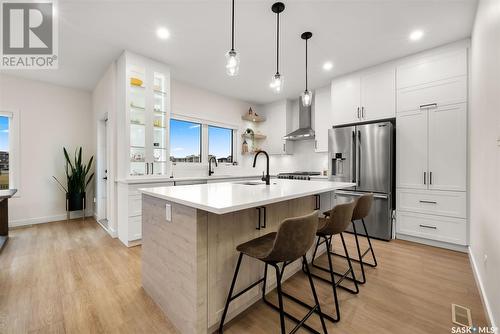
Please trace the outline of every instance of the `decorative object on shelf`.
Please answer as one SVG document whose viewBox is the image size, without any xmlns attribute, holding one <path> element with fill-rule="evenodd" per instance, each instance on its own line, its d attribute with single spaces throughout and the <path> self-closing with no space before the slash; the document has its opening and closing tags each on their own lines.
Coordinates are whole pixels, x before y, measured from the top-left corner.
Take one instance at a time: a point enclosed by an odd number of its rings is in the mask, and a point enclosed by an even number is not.
<svg viewBox="0 0 500 334">
<path fill-rule="evenodd" d="M 242 144 L 242 154 L 247 154 L 249 151 L 248 144 L 246 140 L 244 139 L 243 143 Z"/>
<path fill-rule="evenodd" d="M 131 77 L 130 79 L 130 83 L 133 87 L 134 86 L 142 87 L 143 83 L 144 82 L 140 79 L 135 77 Z"/>
<path fill-rule="evenodd" d="M 276 64 L 276 72 L 272 78 L 270 85 L 270 89 L 271 87 L 275 93 L 280 93 L 282 89 L 283 85 L 283 77 L 279 72 L 279 14 L 283 12 L 285 8 L 285 5 L 281 2 L 277 2 L 273 4 L 271 8 L 274 13 L 276 13 L 277 19 L 277 41 Z"/>
<path fill-rule="evenodd" d="M 86 203 L 86 189 L 93 178 L 94 173 L 89 175 L 93 160 L 93 155 L 91 157 L 86 165 L 82 163 L 82 149 L 81 147 L 75 151 L 75 155 L 73 163 L 65 147 L 63 150 L 66 161 L 66 175 L 67 185 L 65 188 L 60 181 L 54 176 L 53 177 L 59 184 L 66 193 L 66 210 L 68 213 L 72 211 L 83 210 L 85 211 Z"/>
<path fill-rule="evenodd" d="M 131 160 L 133 162 L 142 162 L 144 161 L 144 157 L 142 153 L 134 153 L 133 155 L 132 153 Z"/>
<path fill-rule="evenodd" d="M 137 109 L 145 110 L 145 107 L 137 105 L 133 102 L 131 102 L 130 105 L 130 107 Z"/>
<path fill-rule="evenodd" d="M 261 122 L 265 121 L 265 118 L 259 115 L 250 108 L 249 109 L 248 113 L 244 114 L 242 117 L 243 120 L 254 122 Z"/>
<path fill-rule="evenodd" d="M 310 32 L 305 32 L 301 34 L 301 38 L 306 41 L 304 42 L 306 43 L 305 52 L 305 89 L 301 97 L 302 104 L 304 107 L 308 107 L 311 105 L 312 101 L 312 93 L 308 88 L 308 40 L 312 37 L 312 33 Z"/>
<path fill-rule="evenodd" d="M 231 25 L 232 29 L 231 34 L 231 48 L 226 54 L 226 71 L 227 75 L 231 76 L 235 76 L 238 74 L 239 70 L 239 65 L 240 61 L 238 52 L 234 49 L 234 0 L 232 0 L 232 21 Z"/>
</svg>

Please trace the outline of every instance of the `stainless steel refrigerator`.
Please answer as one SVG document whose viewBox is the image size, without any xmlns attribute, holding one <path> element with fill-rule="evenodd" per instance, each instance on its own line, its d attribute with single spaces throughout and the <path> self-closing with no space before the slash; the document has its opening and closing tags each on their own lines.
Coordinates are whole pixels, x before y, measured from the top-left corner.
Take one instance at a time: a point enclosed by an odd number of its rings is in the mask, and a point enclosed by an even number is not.
<svg viewBox="0 0 500 334">
<path fill-rule="evenodd" d="M 394 167 L 394 125 L 388 121 L 376 123 L 338 127 L 329 130 L 329 179 L 333 181 L 350 182 L 357 184 L 350 189 L 336 191 L 337 203 L 347 202 L 365 193 L 374 193 L 374 201 L 370 215 L 365 219 L 367 230 L 371 237 L 387 240 L 392 238 Z M 358 234 L 363 229 L 357 228 Z"/>
</svg>

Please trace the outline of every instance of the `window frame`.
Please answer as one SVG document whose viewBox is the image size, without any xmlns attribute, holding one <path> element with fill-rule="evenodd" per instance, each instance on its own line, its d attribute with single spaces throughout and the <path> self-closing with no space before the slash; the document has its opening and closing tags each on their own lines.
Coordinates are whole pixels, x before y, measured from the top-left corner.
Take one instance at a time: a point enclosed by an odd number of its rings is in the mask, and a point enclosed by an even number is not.
<svg viewBox="0 0 500 334">
<path fill-rule="evenodd" d="M 208 126 L 211 126 L 228 129 L 232 130 L 232 145 L 233 163 L 220 163 L 223 165 L 232 166 L 238 161 L 238 157 L 236 148 L 238 147 L 237 134 L 240 126 L 227 123 L 217 122 L 199 118 L 195 117 L 186 116 L 181 114 L 171 113 L 169 118 L 172 119 L 200 124 L 201 126 L 201 166 L 206 167 L 208 164 L 208 157 L 209 153 L 208 142 Z M 175 162 L 174 164 L 177 166 L 182 166 L 182 168 L 199 168 L 200 164 L 196 163 L 186 162 Z M 172 152 L 172 147 L 170 139 L 170 134 L 169 132 L 168 143 L 170 152 Z M 170 126 L 170 120 L 169 123 Z"/>
<path fill-rule="evenodd" d="M 203 163 L 204 158 L 203 149 L 203 123 L 200 122 L 196 120 L 190 119 L 183 117 L 177 117 L 172 115 L 169 119 L 169 128 L 168 143 L 170 155 L 171 157 L 173 153 L 172 149 L 171 140 L 172 133 L 171 124 L 172 119 L 173 120 L 183 122 L 187 122 L 200 125 L 199 126 L 200 146 L 200 161 L 198 162 L 189 162 L 175 161 L 171 161 L 171 163 L 178 165 L 180 165 L 179 164 L 188 166 L 193 165 L 197 165 Z"/>
<path fill-rule="evenodd" d="M 227 165 L 232 165 L 235 160 L 234 150 L 235 142 L 235 133 L 236 129 L 228 127 L 221 126 L 219 125 L 207 124 L 207 155 L 206 153 L 207 159 L 210 154 L 210 148 L 209 146 L 210 142 L 209 129 L 210 127 L 222 129 L 231 131 L 231 135 L 230 142 L 231 146 L 230 150 L 231 162 L 227 162 L 221 163 L 223 162 L 217 162 L 219 163 Z"/>
<path fill-rule="evenodd" d="M 20 173 L 20 142 L 19 144 L 20 136 L 20 114 L 18 110 L 0 110 L 0 116 L 9 117 L 9 188 L 17 189 L 17 193 L 13 197 L 20 197 L 21 192 Z"/>
</svg>

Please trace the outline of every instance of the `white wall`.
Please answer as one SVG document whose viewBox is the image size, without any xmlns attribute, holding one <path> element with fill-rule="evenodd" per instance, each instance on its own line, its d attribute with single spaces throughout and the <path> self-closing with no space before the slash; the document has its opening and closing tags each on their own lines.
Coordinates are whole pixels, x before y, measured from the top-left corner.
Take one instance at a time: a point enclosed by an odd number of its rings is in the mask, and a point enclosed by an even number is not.
<svg viewBox="0 0 500 334">
<path fill-rule="evenodd" d="M 92 92 L 92 117 L 94 138 L 96 138 L 95 146 L 96 158 L 96 177 L 95 181 L 96 197 L 96 205 L 95 216 L 98 221 L 104 218 L 108 218 L 108 223 L 107 228 L 111 235 L 115 236 L 117 229 L 117 225 L 115 207 L 110 203 L 114 203 L 115 195 L 116 146 L 115 144 L 116 132 L 116 64 L 114 61 L 108 68 Z M 103 180 L 105 170 L 108 170 L 107 176 L 108 180 Z M 108 120 L 106 126 L 104 120 L 106 117 Z M 103 201 L 103 198 L 108 198 L 110 201 Z"/>
<path fill-rule="evenodd" d="M 500 0 L 481 0 L 478 7 L 472 37 L 471 57 L 470 106 L 470 244 L 471 254 L 489 313 L 492 324 L 497 324 L 500 319 L 500 251 L 499 243 L 500 229 L 500 143 L 496 141 L 500 138 Z M 487 261 L 484 260 L 487 255 Z"/>
<path fill-rule="evenodd" d="M 78 147 L 82 145 L 85 161 L 94 153 L 92 130 L 91 98 L 88 92 L 2 74 L 0 74 L 0 110 L 13 111 L 18 111 L 20 116 L 20 163 L 19 172 L 20 177 L 19 196 L 9 201 L 9 226 L 17 226 L 65 219 L 65 194 L 58 187 L 52 176 L 56 176 L 61 180 L 65 181 L 65 162 L 62 149 L 64 145 L 71 153 Z M 93 211 L 92 204 L 93 190 L 89 188 L 87 214 L 90 215 Z"/>
</svg>

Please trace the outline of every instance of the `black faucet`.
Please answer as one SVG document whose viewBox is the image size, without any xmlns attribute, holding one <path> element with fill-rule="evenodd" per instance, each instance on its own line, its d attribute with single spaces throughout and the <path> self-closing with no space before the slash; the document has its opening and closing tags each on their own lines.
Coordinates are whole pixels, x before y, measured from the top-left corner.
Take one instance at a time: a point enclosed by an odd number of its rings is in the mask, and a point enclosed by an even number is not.
<svg viewBox="0 0 500 334">
<path fill-rule="evenodd" d="M 215 173 L 214 172 L 212 169 L 211 164 L 212 159 L 215 163 L 216 168 L 218 166 L 216 157 L 215 156 L 211 156 L 209 159 L 209 168 L 208 175 L 210 176 Z"/>
<path fill-rule="evenodd" d="M 259 151 L 255 154 L 253 164 L 254 169 L 256 166 L 257 157 L 258 157 L 260 153 L 265 154 L 266 158 L 266 165 L 267 173 L 264 177 L 264 174 L 261 180 L 266 182 L 266 185 L 270 185 L 270 181 L 269 166 L 269 156 L 267 152 L 263 151 Z"/>
</svg>

